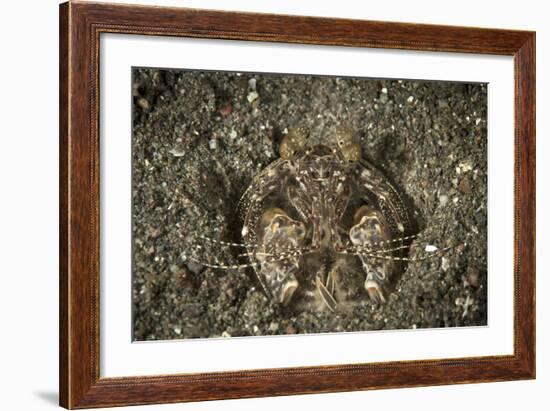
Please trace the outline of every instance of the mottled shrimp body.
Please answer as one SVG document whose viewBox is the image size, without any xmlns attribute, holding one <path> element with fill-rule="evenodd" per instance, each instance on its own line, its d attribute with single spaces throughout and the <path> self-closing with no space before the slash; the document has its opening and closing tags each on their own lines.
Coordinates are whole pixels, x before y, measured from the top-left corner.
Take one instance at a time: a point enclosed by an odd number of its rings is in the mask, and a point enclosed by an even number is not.
<svg viewBox="0 0 550 411">
<path fill-rule="evenodd" d="M 342 127 L 334 134 L 332 144 L 322 145 L 308 145 L 309 133 L 305 127 L 297 127 L 290 130 L 280 144 L 280 159 L 272 163 L 256 177 L 241 199 L 240 212 L 243 219 L 243 241 L 255 250 L 249 253 L 250 263 L 266 293 L 280 304 L 311 309 L 328 309 L 332 311 L 361 300 L 363 296 L 377 303 L 384 302 L 392 280 L 401 268 L 414 233 L 413 224 L 398 192 L 376 168 L 362 158 L 360 141 L 349 127 Z"/>
<path fill-rule="evenodd" d="M 391 241 L 391 232 L 383 214 L 381 212 L 366 205 L 362 205 L 355 214 L 354 223 L 349 233 L 350 239 L 353 245 L 362 249 L 368 249 L 371 245 L 385 243 Z M 387 275 L 393 271 L 394 261 L 390 259 L 373 259 L 364 254 L 360 254 L 359 257 L 366 275 L 364 286 L 370 297 L 373 301 L 385 302 L 384 284 L 387 280 Z"/>
<path fill-rule="evenodd" d="M 300 247 L 305 235 L 305 228 L 302 222 L 293 220 L 282 210 L 278 208 L 273 208 L 265 211 L 260 223 L 260 235 L 258 251 L 255 254 L 255 258 L 261 264 L 258 268 L 259 274 L 265 281 L 266 286 L 270 289 L 272 294 L 278 303 L 284 304 L 288 303 L 299 284 L 296 278 L 296 273 L 299 268 L 298 256 L 288 258 L 282 261 L 272 261 L 271 256 L 282 255 L 288 250 L 296 249 Z"/>
<path fill-rule="evenodd" d="M 349 127 L 342 127 L 337 130 L 329 144 L 308 145 L 309 131 L 304 127 L 297 127 L 288 131 L 280 145 L 280 157 L 256 175 L 239 202 L 238 212 L 242 222 L 242 242 L 228 242 L 199 236 L 203 241 L 237 251 L 237 258 L 247 258 L 234 264 L 225 264 L 216 260 L 212 263 L 191 255 L 186 258 L 213 269 L 252 269 L 265 294 L 278 304 L 297 311 L 306 310 L 313 311 L 322 310 L 339 311 L 368 300 L 377 305 L 385 303 L 407 262 L 436 258 L 451 247 L 442 248 L 438 254 L 417 255 L 413 258 L 408 257 L 409 248 L 418 233 L 399 192 L 381 172 L 362 157 L 360 141 Z M 204 251 L 203 245 L 198 244 L 195 249 Z"/>
</svg>

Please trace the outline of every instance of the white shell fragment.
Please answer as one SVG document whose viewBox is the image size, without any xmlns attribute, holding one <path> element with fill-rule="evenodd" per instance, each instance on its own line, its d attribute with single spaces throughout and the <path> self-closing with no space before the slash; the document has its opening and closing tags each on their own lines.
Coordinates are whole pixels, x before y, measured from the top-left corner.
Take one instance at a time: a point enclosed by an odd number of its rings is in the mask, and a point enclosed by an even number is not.
<svg viewBox="0 0 550 411">
<path fill-rule="evenodd" d="M 181 157 L 185 155 L 185 151 L 176 149 L 172 149 L 168 151 L 171 154 L 175 157 Z"/>
<path fill-rule="evenodd" d="M 259 96 L 259 95 L 256 91 L 252 91 L 247 95 L 247 99 L 249 103 L 251 103 L 256 100 Z"/>
<path fill-rule="evenodd" d="M 426 245 L 425 250 L 427 252 L 431 253 L 436 251 L 439 249 L 436 246 L 432 245 Z"/>
<path fill-rule="evenodd" d="M 450 267 L 450 263 L 448 258 L 444 257 L 442 257 L 441 262 L 441 268 L 444 272 L 448 271 L 449 267 Z"/>
<path fill-rule="evenodd" d="M 251 90 L 254 91 L 256 90 L 256 79 L 254 78 L 250 78 L 248 81 L 248 85 Z"/>
<path fill-rule="evenodd" d="M 473 165 L 471 161 L 472 160 L 463 160 L 465 161 L 461 161 L 456 168 L 457 175 L 458 174 L 465 173 L 470 171 L 473 169 Z"/>
</svg>

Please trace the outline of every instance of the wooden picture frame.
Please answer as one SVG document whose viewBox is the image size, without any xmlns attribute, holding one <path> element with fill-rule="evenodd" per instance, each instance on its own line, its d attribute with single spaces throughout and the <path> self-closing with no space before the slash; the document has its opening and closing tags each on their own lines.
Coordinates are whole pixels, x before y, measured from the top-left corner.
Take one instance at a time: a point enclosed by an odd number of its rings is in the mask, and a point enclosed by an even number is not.
<svg viewBox="0 0 550 411">
<path fill-rule="evenodd" d="M 535 32 L 351 20 L 198 10 L 190 9 L 70 2 L 60 5 L 60 405 L 67 408 L 82 408 L 330 392 L 527 379 L 535 378 Z M 128 34 L 259 41 L 446 52 L 477 53 L 510 56 L 514 58 L 515 83 L 514 274 L 514 355 L 466 358 L 251 370 L 142 377 L 100 378 L 99 365 L 99 231 L 99 54 L 101 33 L 124 33 Z"/>
</svg>

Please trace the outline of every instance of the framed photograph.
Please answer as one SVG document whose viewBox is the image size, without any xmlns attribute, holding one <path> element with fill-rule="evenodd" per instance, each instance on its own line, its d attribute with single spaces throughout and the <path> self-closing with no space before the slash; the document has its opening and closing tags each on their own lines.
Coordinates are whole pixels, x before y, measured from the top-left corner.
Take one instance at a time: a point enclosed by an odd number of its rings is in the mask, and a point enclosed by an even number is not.
<svg viewBox="0 0 550 411">
<path fill-rule="evenodd" d="M 535 377 L 535 32 L 139 6 L 71 2 L 60 5 L 60 404 L 68 409 L 527 379 Z"/>
</svg>

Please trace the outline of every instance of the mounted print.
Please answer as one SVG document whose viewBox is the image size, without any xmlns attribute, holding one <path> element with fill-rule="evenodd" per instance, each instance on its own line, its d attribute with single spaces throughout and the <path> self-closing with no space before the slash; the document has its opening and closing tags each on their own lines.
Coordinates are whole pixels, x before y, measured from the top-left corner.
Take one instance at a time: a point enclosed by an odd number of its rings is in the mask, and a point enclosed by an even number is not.
<svg viewBox="0 0 550 411">
<path fill-rule="evenodd" d="M 133 268 L 134 340 L 155 340 L 444 327 L 485 326 L 487 322 L 487 84 L 229 72 L 207 72 L 169 69 L 133 68 Z"/>
<path fill-rule="evenodd" d="M 60 405 L 72 409 L 525 379 L 535 378 L 535 36 L 534 32 L 93 3 L 80 0 L 60 5 Z"/>
</svg>

